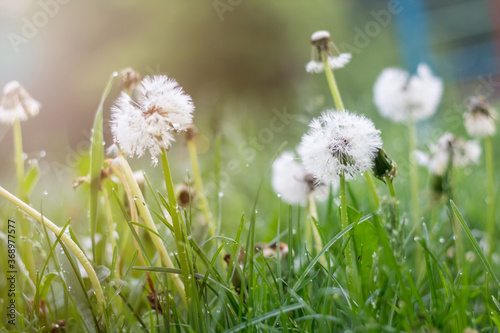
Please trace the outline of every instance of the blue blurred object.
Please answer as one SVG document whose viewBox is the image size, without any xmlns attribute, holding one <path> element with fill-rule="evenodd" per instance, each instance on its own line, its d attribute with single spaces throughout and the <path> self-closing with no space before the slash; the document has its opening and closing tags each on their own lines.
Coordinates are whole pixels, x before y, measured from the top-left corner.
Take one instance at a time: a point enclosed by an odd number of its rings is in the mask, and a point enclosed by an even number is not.
<svg viewBox="0 0 500 333">
<path fill-rule="evenodd" d="M 404 65 L 410 70 L 414 70 L 419 62 L 428 62 L 441 75 L 448 76 L 451 80 L 460 81 L 476 78 L 482 76 L 499 73 L 499 56 L 497 52 L 500 42 L 498 38 L 498 32 L 494 25 L 494 17 L 499 18 L 498 5 L 493 2 L 499 0 L 402 0 L 401 3 L 404 8 L 397 17 L 397 25 Z"/>
</svg>

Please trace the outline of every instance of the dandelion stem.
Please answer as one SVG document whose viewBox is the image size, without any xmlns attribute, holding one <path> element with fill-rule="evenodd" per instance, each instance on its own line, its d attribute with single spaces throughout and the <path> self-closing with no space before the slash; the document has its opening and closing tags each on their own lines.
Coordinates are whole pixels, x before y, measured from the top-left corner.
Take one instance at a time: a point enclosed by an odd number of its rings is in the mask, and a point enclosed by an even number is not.
<svg viewBox="0 0 500 333">
<path fill-rule="evenodd" d="M 488 207 L 487 214 L 487 229 L 489 244 L 489 252 L 488 254 L 490 262 L 492 254 L 495 250 L 496 229 L 495 220 L 495 198 L 494 189 L 495 185 L 494 180 L 494 168 L 493 155 L 492 136 L 490 135 L 485 138 L 485 157 L 486 161 L 487 181 L 487 203 Z"/>
<path fill-rule="evenodd" d="M 325 71 L 326 76 L 331 93 L 335 103 L 338 110 L 343 111 L 345 110 L 339 90 L 332 70 L 328 64 L 328 56 L 326 52 L 327 51 L 322 51 L 321 56 L 323 63 Z"/>
<path fill-rule="evenodd" d="M 81 264 L 87 273 L 91 284 L 96 296 L 99 310 L 101 314 L 105 314 L 105 300 L 103 291 L 96 273 L 92 266 L 82 251 L 74 241 L 65 233 L 61 235 L 61 228 L 60 228 L 40 213 L 24 202 L 0 186 L 0 195 L 2 196 L 18 207 L 32 217 L 41 224 L 45 225 L 46 228 L 50 230 L 58 237 L 60 236 L 61 241 L 64 242 L 73 253 Z"/>
<path fill-rule="evenodd" d="M 346 184 L 345 175 L 341 174 L 340 177 L 340 189 L 341 209 L 341 213 L 342 229 L 348 228 L 349 223 L 347 213 L 346 188 Z M 353 243 L 351 242 L 345 247 L 345 252 L 346 268 L 348 280 L 350 285 L 354 285 L 356 277 L 356 273 L 355 266 L 353 266 L 354 261 L 353 258 Z M 344 234 L 344 242 L 349 238 L 348 234 Z"/>
<path fill-rule="evenodd" d="M 194 183 L 197 195 L 200 205 L 200 209 L 201 209 L 205 219 L 208 226 L 209 238 L 213 237 L 216 235 L 214 222 L 212 213 L 209 206 L 208 201 L 204 193 L 203 184 L 198 161 L 196 145 L 195 138 L 188 138 L 188 148 L 192 167 L 193 171 Z"/>
<path fill-rule="evenodd" d="M 13 136 L 15 155 L 16 172 L 18 185 L 18 196 L 22 201 L 27 202 L 27 194 L 25 190 L 24 152 L 23 150 L 21 126 L 19 119 L 14 121 L 13 128 Z M 31 245 L 28 239 L 30 239 L 30 233 L 31 227 L 29 222 L 21 215 L 20 217 L 21 223 L 21 235 L 26 239 L 22 241 L 23 259 L 32 281 L 36 280 L 35 271 L 34 260 Z"/>
<path fill-rule="evenodd" d="M 364 175 L 367 185 L 373 201 L 373 209 L 377 211 L 380 207 L 380 202 L 373 177 L 371 173 L 372 172 L 365 172 Z"/>
<path fill-rule="evenodd" d="M 416 148 L 416 132 L 415 125 L 414 121 L 410 117 L 408 122 L 409 146 L 409 158 L 410 164 L 409 166 L 410 178 L 411 196 L 413 212 L 414 219 L 414 223 L 417 224 L 420 217 L 419 188 L 419 179 L 418 170 L 415 159 L 414 152 Z"/>
<path fill-rule="evenodd" d="M 145 203 L 145 200 L 138 184 L 128 163 L 121 153 L 118 157 L 119 164 L 129 186 L 132 194 L 138 200 L 134 200 L 138 210 L 146 226 L 158 234 L 158 231 L 151 215 Z M 150 234 L 151 239 L 155 247 L 158 252 L 163 263 L 168 268 L 175 268 L 161 239 L 154 234 Z M 187 304 L 185 294 L 184 284 L 176 274 L 172 274 L 173 281 L 184 303 Z"/>
<path fill-rule="evenodd" d="M 115 237 L 115 230 L 114 226 L 113 217 L 109 195 L 110 195 L 106 184 L 102 184 L 102 191 L 104 199 L 105 211 L 108 230 L 108 237 L 110 241 L 113 251 L 117 250 L 117 245 Z M 120 279 L 120 271 L 118 266 L 113 273 L 115 278 L 116 279 Z M 119 259 L 116 260 L 119 261 Z"/>
<path fill-rule="evenodd" d="M 316 252 L 316 254 L 319 254 L 323 248 L 323 244 L 319 231 L 318 231 L 316 223 L 314 221 L 318 222 L 318 215 L 317 210 L 316 203 L 314 199 L 314 194 L 310 192 L 309 197 L 309 201 L 310 227 L 311 227 L 314 240 L 314 244 Z M 324 266 L 326 267 L 327 262 L 324 256 L 323 255 L 320 259 L 320 263 Z"/>
<path fill-rule="evenodd" d="M 163 148 L 161 158 L 169 203 L 171 212 L 172 223 L 177 246 L 179 259 L 181 270 L 185 283 L 187 283 L 186 297 L 189 299 L 193 290 L 192 283 L 191 272 L 188 260 L 186 247 L 188 243 L 184 236 L 183 230 L 177 209 L 178 209 L 169 165 L 166 151 Z"/>
</svg>

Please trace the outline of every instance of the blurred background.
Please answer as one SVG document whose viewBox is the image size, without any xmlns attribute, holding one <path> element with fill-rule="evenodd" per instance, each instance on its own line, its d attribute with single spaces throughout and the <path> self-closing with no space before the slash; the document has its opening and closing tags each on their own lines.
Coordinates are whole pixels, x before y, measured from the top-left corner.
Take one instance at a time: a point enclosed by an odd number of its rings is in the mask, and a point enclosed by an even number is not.
<svg viewBox="0 0 500 333">
<path fill-rule="evenodd" d="M 101 93 L 111 72 L 130 66 L 143 74 L 166 74 L 175 78 L 193 98 L 196 107 L 195 122 L 203 136 L 199 140 L 202 167 L 212 201 L 216 201 L 218 191 L 223 192 L 222 206 L 228 213 L 224 224 L 237 223 L 242 211 L 248 211 L 257 192 L 258 180 L 264 176 L 263 199 L 276 200 L 265 172 L 279 146 L 287 140 L 286 149 L 294 149 L 311 119 L 333 105 L 323 74 L 307 74 L 304 68 L 311 54 L 310 35 L 317 30 L 327 29 L 340 50 L 353 53 L 352 63 L 335 74 L 347 108 L 368 115 L 382 131 L 385 148 L 401 167 L 396 186 L 406 196 L 406 162 L 408 158 L 405 128 L 381 118 L 373 105 L 372 87 L 378 75 L 386 67 L 395 66 L 414 71 L 420 61 L 426 62 L 446 83 L 444 99 L 436 116 L 419 125 L 420 149 L 447 130 L 465 136 L 462 121 L 465 96 L 480 94 L 495 102 L 500 90 L 500 12 L 498 0 L 280 1 L 220 0 L 199 1 L 65 0 L 0 0 L 0 86 L 11 80 L 19 80 L 42 105 L 41 114 L 23 124 L 24 147 L 29 159 L 39 159 L 43 177 L 35 192 L 35 203 L 47 191 L 44 205 L 59 207 L 76 199 L 71 180 L 86 173 L 84 160 L 89 144 L 89 133 Z M 9 189 L 15 189 L 11 128 L 0 124 L 0 179 Z M 177 181 L 184 180 L 189 167 L 184 138 L 180 137 L 172 152 Z M 215 172 L 214 143 L 218 135 L 221 139 L 220 190 L 214 187 Z M 147 170 L 152 178 L 160 176 L 160 170 L 149 166 L 149 157 L 133 161 L 133 166 Z M 262 205 L 262 224 L 275 219 L 276 205 Z M 105 117 L 109 117 L 109 107 L 120 91 L 115 87 L 106 103 Z M 84 221 L 79 207 L 69 215 Z M 106 122 L 107 146 L 111 143 Z M 225 203 L 227 197 L 240 199 Z M 484 185 L 469 181 L 476 188 Z M 67 219 L 68 213 L 61 213 L 61 218 Z M 279 118 L 277 127 L 273 118 Z M 422 184 L 426 177 L 423 169 Z"/>
</svg>

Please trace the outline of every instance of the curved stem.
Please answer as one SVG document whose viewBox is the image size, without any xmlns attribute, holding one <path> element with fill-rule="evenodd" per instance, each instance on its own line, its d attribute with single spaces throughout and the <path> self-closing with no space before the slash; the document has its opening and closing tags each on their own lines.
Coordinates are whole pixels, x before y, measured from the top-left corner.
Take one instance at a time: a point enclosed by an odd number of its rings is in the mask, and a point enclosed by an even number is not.
<svg viewBox="0 0 500 333">
<path fill-rule="evenodd" d="M 32 217 L 41 224 L 45 225 L 46 228 L 50 230 L 58 237 L 60 236 L 61 241 L 65 243 L 68 248 L 72 251 L 87 273 L 91 284 L 96 296 L 99 310 L 101 314 L 105 314 L 105 305 L 106 305 L 103 291 L 95 271 L 83 252 L 73 240 L 65 233 L 61 234 L 61 228 L 60 228 L 40 213 L 24 202 L 0 186 L 0 195 L 2 196 L 18 207 Z"/>
<path fill-rule="evenodd" d="M 126 182 L 129 184 L 132 195 L 138 200 L 133 200 L 136 204 L 138 210 L 146 226 L 158 234 L 158 231 L 151 215 L 145 203 L 145 200 L 137 182 L 134 177 L 133 173 L 128 163 L 122 154 L 117 157 L 121 169 L 126 179 Z M 151 239 L 155 247 L 158 252 L 163 263 L 168 268 L 175 268 L 166 249 L 161 239 L 154 234 L 150 234 Z M 177 274 L 172 274 L 173 281 L 184 303 L 187 304 L 186 301 L 184 285 Z"/>
</svg>

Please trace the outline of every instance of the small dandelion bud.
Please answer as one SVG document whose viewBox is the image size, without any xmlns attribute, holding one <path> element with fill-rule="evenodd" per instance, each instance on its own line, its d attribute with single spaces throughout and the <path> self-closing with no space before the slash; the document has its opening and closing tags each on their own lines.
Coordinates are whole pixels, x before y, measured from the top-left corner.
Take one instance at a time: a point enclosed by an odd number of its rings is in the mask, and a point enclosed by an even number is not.
<svg viewBox="0 0 500 333">
<path fill-rule="evenodd" d="M 163 75 L 143 78 L 137 89 L 137 101 L 132 99 L 129 95 L 123 92 L 117 100 L 111 110 L 112 115 L 111 128 L 114 139 L 126 155 L 141 157 L 146 151 L 150 153 L 153 165 L 157 164 L 157 157 L 163 149 L 168 150 L 175 139 L 174 134 L 187 130 L 193 119 L 194 106 L 191 97 L 185 93 L 175 80 Z"/>
<path fill-rule="evenodd" d="M 187 207 L 195 201 L 195 193 L 194 188 L 191 187 L 185 184 L 182 184 L 177 186 L 176 190 L 177 196 L 177 201 L 180 206 L 185 208 Z"/>
<path fill-rule="evenodd" d="M 337 180 L 340 175 L 345 175 L 346 179 L 354 179 L 357 174 L 371 170 L 374 164 L 374 160 L 378 151 L 382 146 L 380 131 L 376 129 L 372 121 L 366 118 L 347 111 L 341 112 L 334 110 L 328 110 L 319 117 L 311 122 L 309 132 L 303 136 L 298 151 L 307 170 L 321 181 L 327 183 Z"/>
<path fill-rule="evenodd" d="M 272 185 L 275 192 L 281 195 L 281 198 L 286 202 L 290 204 L 295 204 L 306 205 L 310 194 L 312 193 L 318 201 L 324 201 L 328 195 L 329 190 L 326 184 L 318 181 L 312 174 L 307 171 L 303 165 L 296 160 L 294 153 L 287 151 L 281 154 L 274 162 L 272 166 Z"/>
<path fill-rule="evenodd" d="M 12 124 L 16 121 L 24 121 L 31 117 L 36 116 L 39 112 L 41 106 L 40 103 L 31 97 L 23 86 L 18 81 L 11 81 L 4 86 L 0 103 L 0 122 L 6 124 Z"/>
<path fill-rule="evenodd" d="M 321 30 L 313 33 L 311 37 L 311 44 L 313 45 L 311 57 L 311 61 L 306 64 L 306 71 L 310 73 L 319 73 L 324 71 L 323 54 L 326 54 L 328 66 L 332 69 L 337 69 L 342 68 L 347 65 L 352 57 L 350 53 L 341 53 L 335 44 L 331 41 L 329 31 Z"/>
<path fill-rule="evenodd" d="M 372 169 L 374 176 L 381 180 L 385 182 L 387 178 L 391 180 L 397 176 L 397 166 L 395 162 L 387 155 L 384 149 L 379 149 L 375 158 L 374 164 Z"/>
<path fill-rule="evenodd" d="M 496 130 L 496 122 L 498 115 L 495 109 L 491 105 L 487 103 L 483 96 L 469 98 L 467 105 L 467 109 L 464 115 L 464 125 L 469 135 L 479 138 L 495 134 Z"/>
<path fill-rule="evenodd" d="M 378 109 L 381 115 L 394 121 L 406 123 L 410 120 L 419 120 L 426 119 L 432 116 L 436 111 L 441 99 L 443 88 L 442 80 L 434 76 L 429 67 L 425 64 L 420 64 L 417 69 L 417 73 L 410 77 L 409 73 L 400 69 L 394 68 L 385 69 L 378 78 L 374 86 L 374 102 Z"/>
<path fill-rule="evenodd" d="M 138 86 L 141 81 L 141 77 L 140 74 L 130 67 L 128 67 L 121 70 L 118 75 L 119 84 L 122 89 L 128 92 L 132 92 Z"/>
</svg>

